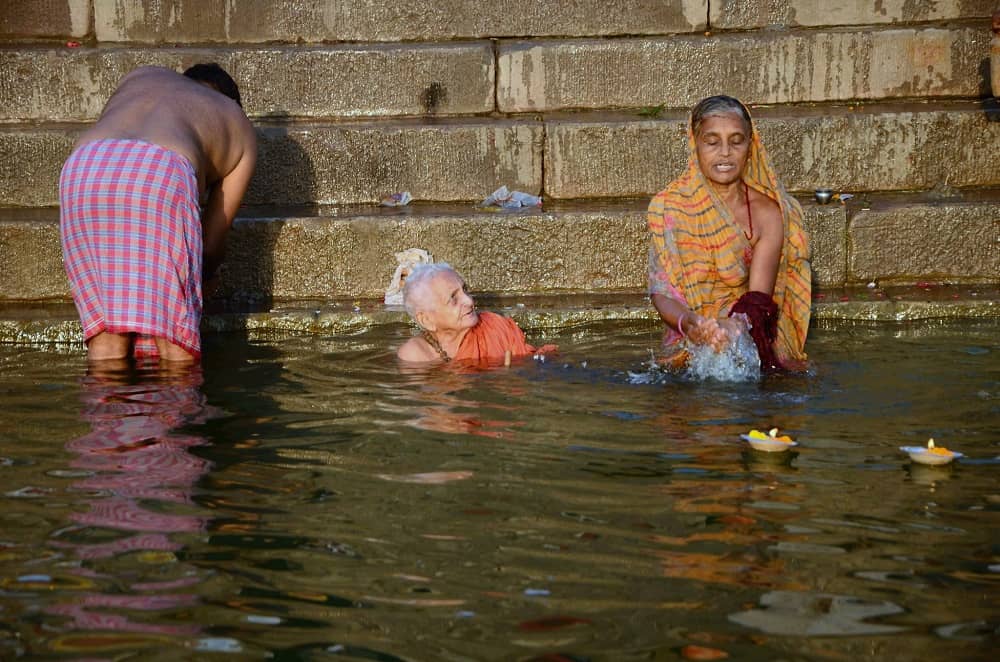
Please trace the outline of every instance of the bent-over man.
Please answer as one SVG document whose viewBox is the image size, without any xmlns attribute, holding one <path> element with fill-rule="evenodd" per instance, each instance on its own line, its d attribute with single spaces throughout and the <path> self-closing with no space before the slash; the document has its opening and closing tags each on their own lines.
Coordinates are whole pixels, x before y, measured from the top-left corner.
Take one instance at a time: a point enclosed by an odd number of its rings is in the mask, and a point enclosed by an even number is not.
<svg viewBox="0 0 1000 662">
<path fill-rule="evenodd" d="M 124 77 L 96 123 L 81 135 L 60 176 L 60 231 L 65 265 L 91 361 L 153 355 L 167 361 L 197 362 L 201 353 L 199 328 L 203 297 L 202 284 L 212 276 L 223 259 L 225 238 L 252 177 L 257 155 L 256 134 L 242 108 L 237 84 L 217 64 L 198 64 L 181 74 L 162 67 L 140 67 Z"/>
</svg>

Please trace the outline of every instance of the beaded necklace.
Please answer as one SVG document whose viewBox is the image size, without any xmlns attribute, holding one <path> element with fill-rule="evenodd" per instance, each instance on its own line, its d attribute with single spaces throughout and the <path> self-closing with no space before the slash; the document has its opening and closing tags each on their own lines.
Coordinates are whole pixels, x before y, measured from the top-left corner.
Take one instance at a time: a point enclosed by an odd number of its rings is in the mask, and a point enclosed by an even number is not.
<svg viewBox="0 0 1000 662">
<path fill-rule="evenodd" d="M 451 362 L 451 357 L 447 354 L 438 341 L 429 331 L 424 330 L 421 335 L 421 336 L 438 354 L 444 362 Z"/>
</svg>

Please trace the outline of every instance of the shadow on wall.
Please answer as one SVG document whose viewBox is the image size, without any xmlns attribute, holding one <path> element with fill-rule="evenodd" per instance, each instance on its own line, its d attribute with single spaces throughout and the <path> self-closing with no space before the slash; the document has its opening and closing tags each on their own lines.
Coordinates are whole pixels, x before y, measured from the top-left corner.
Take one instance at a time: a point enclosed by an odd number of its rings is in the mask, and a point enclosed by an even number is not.
<svg viewBox="0 0 1000 662">
<path fill-rule="evenodd" d="M 277 280 L 275 253 L 285 220 L 289 216 L 309 216 L 317 214 L 315 173 L 312 161 L 289 128 L 291 117 L 287 114 L 272 115 L 258 125 L 258 159 L 254 176 L 227 243 L 227 255 L 222 270 L 221 286 L 216 296 L 230 306 L 243 310 L 266 310 L 271 309 Z"/>
</svg>

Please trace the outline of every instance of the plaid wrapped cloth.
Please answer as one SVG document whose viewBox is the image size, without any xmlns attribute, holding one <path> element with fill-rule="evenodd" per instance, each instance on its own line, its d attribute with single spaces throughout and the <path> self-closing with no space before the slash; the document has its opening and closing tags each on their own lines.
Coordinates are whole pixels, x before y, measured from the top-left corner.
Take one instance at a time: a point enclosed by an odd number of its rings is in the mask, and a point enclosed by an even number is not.
<svg viewBox="0 0 1000 662">
<path fill-rule="evenodd" d="M 104 139 L 84 144 L 74 151 L 65 163 L 59 180 L 61 241 L 65 266 L 86 341 L 101 332 L 137 334 L 136 356 L 157 353 L 149 337 L 162 337 L 200 359 L 199 325 L 202 309 L 202 233 L 198 183 L 193 165 L 182 155 L 154 144 L 133 140 Z"/>
<path fill-rule="evenodd" d="M 650 241 L 648 256 L 649 294 L 660 294 L 678 301 L 703 316 L 717 318 L 728 315 L 737 301 L 747 292 L 752 249 L 747 239 L 702 173 L 698 164 L 694 135 L 688 121 L 689 160 L 686 171 L 651 200 L 647 216 Z M 806 358 L 804 347 L 810 318 L 811 286 L 810 252 L 799 203 L 787 193 L 773 169 L 757 131 L 753 126 L 748 161 L 742 178 L 747 185 L 774 200 L 780 208 L 784 226 L 784 242 L 772 297 L 777 307 L 777 337 L 772 342 L 777 361 L 788 367 L 803 365 Z M 680 335 L 668 327 L 663 340 L 665 359 L 674 364 L 686 361 Z"/>
</svg>

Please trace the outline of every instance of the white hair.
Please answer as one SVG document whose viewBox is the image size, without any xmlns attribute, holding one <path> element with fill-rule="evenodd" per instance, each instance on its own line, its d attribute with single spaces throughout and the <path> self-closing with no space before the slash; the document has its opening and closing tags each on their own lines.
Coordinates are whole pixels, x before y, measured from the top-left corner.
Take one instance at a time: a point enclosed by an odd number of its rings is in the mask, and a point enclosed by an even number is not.
<svg viewBox="0 0 1000 662">
<path fill-rule="evenodd" d="M 427 287 L 438 276 L 445 273 L 450 273 L 458 275 L 454 268 L 446 262 L 433 262 L 431 263 L 419 263 L 413 266 L 404 283 L 403 290 L 403 304 L 410 317 L 416 320 L 416 315 L 425 309 L 426 298 L 425 294 Z"/>
</svg>

